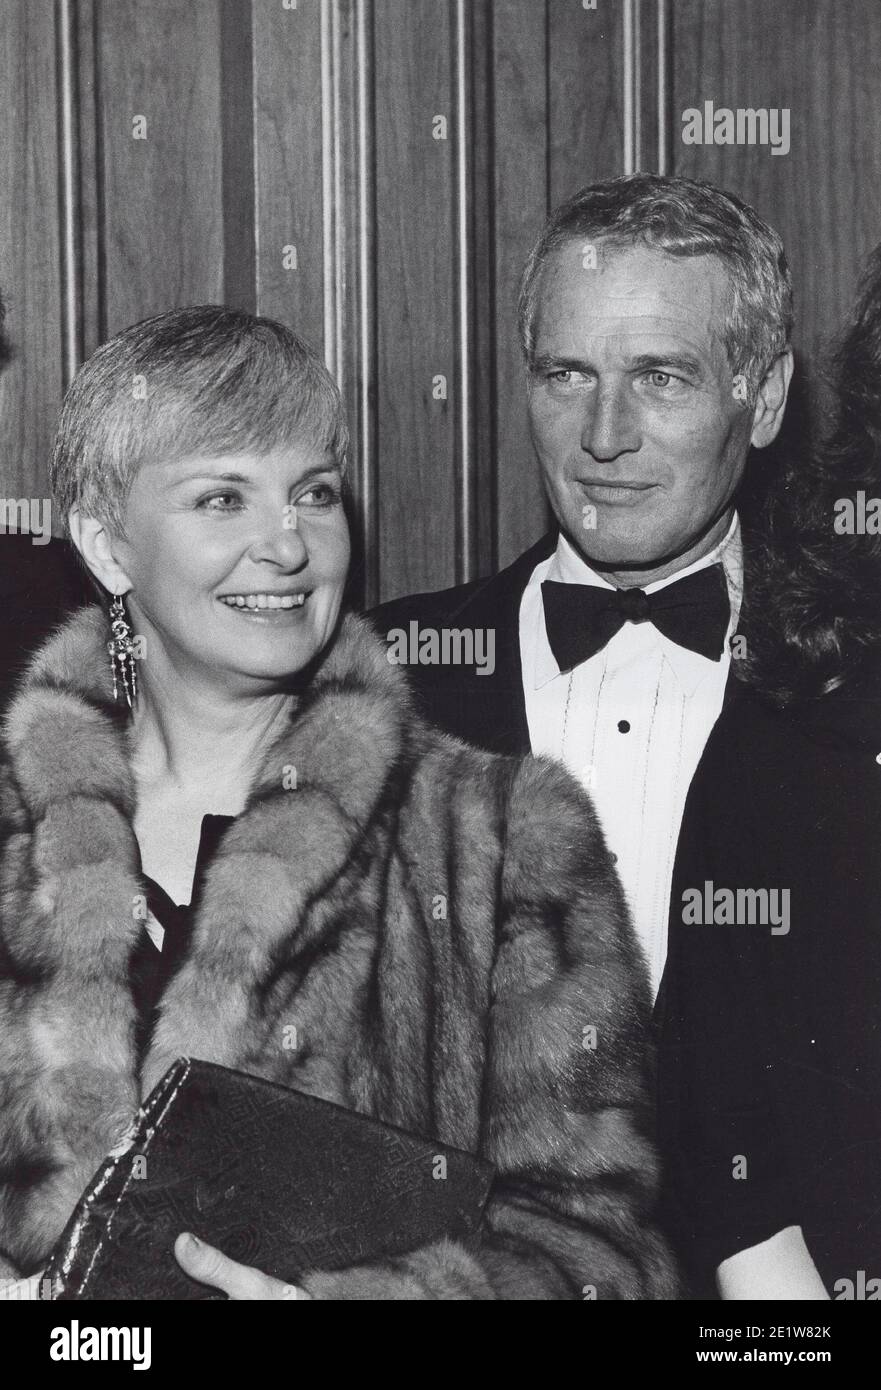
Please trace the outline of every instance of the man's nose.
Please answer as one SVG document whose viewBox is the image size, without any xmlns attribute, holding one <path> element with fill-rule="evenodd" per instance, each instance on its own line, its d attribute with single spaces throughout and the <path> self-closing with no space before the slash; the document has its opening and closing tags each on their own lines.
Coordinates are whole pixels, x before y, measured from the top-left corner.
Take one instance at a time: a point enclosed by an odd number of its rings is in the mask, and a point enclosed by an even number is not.
<svg viewBox="0 0 881 1390">
<path fill-rule="evenodd" d="M 588 406 L 581 438 L 582 448 L 594 458 L 607 461 L 614 459 L 623 453 L 637 452 L 641 444 L 638 423 L 633 403 L 628 400 L 626 387 L 618 384 L 609 384 L 599 388 Z"/>
<path fill-rule="evenodd" d="M 260 524 L 250 548 L 250 556 L 255 562 L 268 561 L 283 569 L 295 572 L 307 565 L 309 556 L 308 549 L 299 528 L 296 506 L 286 505 L 278 508 L 267 508 L 260 518 Z"/>
</svg>

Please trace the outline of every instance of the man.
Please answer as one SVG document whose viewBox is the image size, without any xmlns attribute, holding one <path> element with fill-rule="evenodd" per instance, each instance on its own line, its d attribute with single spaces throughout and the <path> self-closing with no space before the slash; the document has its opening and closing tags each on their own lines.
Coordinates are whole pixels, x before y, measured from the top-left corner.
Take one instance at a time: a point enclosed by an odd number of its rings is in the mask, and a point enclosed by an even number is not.
<svg viewBox="0 0 881 1390">
<path fill-rule="evenodd" d="M 792 370 L 790 278 L 780 238 L 749 208 L 728 193 L 689 180 L 637 174 L 586 188 L 553 213 L 525 267 L 519 305 L 532 436 L 557 529 L 493 579 L 388 603 L 372 615 L 394 661 L 404 648 L 401 631 L 414 634 L 407 650 L 419 650 L 418 633 L 457 630 L 494 637 L 495 667 L 411 665 L 410 674 L 422 708 L 441 726 L 487 749 L 547 754 L 562 760 L 590 792 L 621 876 L 656 992 L 664 969 L 672 863 L 688 786 L 726 693 L 742 596 L 742 551 L 735 501 L 750 448 L 769 445 L 781 427 Z"/>
</svg>

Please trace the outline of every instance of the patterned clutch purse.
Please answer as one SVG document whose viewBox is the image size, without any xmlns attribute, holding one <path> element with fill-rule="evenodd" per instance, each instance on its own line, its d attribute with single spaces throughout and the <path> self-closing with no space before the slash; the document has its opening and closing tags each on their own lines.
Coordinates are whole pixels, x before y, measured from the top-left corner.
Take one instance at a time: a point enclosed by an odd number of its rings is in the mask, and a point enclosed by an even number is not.
<svg viewBox="0 0 881 1390">
<path fill-rule="evenodd" d="M 184 1058 L 172 1066 L 143 1105 L 133 1137 L 101 1166 L 77 1205 L 47 1268 L 54 1299 L 218 1300 L 225 1296 L 189 1278 L 173 1258 L 173 1240 L 186 1229 L 238 1260 L 292 1284 L 304 1269 L 334 1270 L 405 1252 L 445 1236 L 466 1239 L 477 1230 L 493 1176 L 492 1166 L 468 1153 L 414 1135 L 297 1091 L 212 1064 Z"/>
</svg>

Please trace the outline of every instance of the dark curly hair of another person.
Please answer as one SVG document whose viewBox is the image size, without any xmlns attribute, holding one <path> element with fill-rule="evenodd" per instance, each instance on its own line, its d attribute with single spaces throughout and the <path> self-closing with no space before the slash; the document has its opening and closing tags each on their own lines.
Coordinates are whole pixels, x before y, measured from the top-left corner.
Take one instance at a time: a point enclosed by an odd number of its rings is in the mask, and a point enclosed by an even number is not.
<svg viewBox="0 0 881 1390">
<path fill-rule="evenodd" d="M 831 427 L 824 442 L 808 457 L 790 459 L 773 491 L 747 552 L 743 626 L 749 654 L 737 664 L 738 675 L 780 707 L 825 695 L 878 669 L 881 652 L 881 535 L 836 533 L 836 502 L 846 498 L 855 503 L 860 490 L 868 499 L 881 496 L 881 244 L 871 254 L 862 275 L 852 315 L 840 337 L 831 360 L 831 382 L 835 391 Z"/>
<path fill-rule="evenodd" d="M 0 371 L 2 371 L 11 359 L 13 355 L 11 345 L 5 330 L 6 306 L 1 293 L 0 296 Z"/>
</svg>

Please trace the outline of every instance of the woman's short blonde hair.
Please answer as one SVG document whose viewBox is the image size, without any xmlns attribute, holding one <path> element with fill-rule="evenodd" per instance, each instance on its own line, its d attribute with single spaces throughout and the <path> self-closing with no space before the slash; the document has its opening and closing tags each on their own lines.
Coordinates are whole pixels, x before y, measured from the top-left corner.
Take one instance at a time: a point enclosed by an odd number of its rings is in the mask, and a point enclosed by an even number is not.
<svg viewBox="0 0 881 1390">
<path fill-rule="evenodd" d="M 145 461 L 165 461 L 199 454 L 220 456 L 248 452 L 265 453 L 307 440 L 330 453 L 344 470 L 349 437 L 339 392 L 318 353 L 285 326 L 270 319 L 219 306 L 178 308 L 131 326 L 99 348 L 78 371 L 65 397 L 49 470 L 55 501 L 66 521 L 73 505 L 122 534 L 126 500 L 138 467 Z"/>
</svg>

